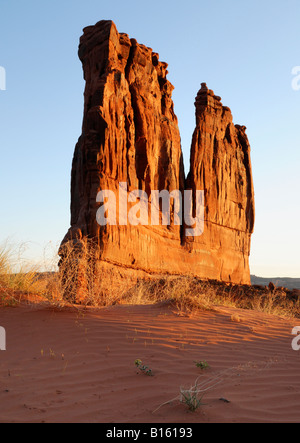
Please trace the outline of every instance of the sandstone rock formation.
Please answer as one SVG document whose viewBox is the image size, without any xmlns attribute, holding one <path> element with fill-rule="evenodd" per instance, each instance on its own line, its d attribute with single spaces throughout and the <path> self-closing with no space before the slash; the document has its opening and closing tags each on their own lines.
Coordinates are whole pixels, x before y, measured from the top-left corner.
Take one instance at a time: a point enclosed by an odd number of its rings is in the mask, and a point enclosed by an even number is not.
<svg viewBox="0 0 300 443">
<path fill-rule="evenodd" d="M 191 250 L 204 258 L 203 271 L 207 277 L 215 278 L 217 269 L 217 278 L 225 281 L 240 282 L 250 282 L 249 260 L 251 235 L 254 228 L 254 194 L 250 156 L 250 145 L 245 132 L 246 127 L 233 124 L 231 110 L 227 107 L 222 106 L 221 99 L 203 83 L 201 89 L 196 98 L 196 128 L 193 136 L 190 163 L 190 170 L 187 180 L 187 187 L 205 190 L 205 204 L 206 208 L 205 221 L 205 230 L 202 236 L 193 240 L 190 246 Z"/>
<path fill-rule="evenodd" d="M 85 29 L 79 45 L 79 57 L 82 62 L 86 84 L 84 99 L 84 112 L 82 133 L 75 150 L 72 169 L 71 196 L 71 228 L 63 241 L 60 253 L 64 261 L 64 245 L 81 242 L 84 237 L 92 239 L 97 247 L 97 261 L 115 266 L 119 269 L 129 269 L 154 274 L 191 274 L 196 276 L 238 283 L 250 283 L 249 263 L 250 239 L 254 223 L 254 197 L 250 158 L 250 148 L 244 127 L 234 126 L 230 110 L 222 105 L 220 99 L 203 84 L 196 100 L 196 128 L 192 143 L 190 171 L 187 180 L 185 177 L 179 129 L 172 99 L 173 87 L 167 79 L 167 64 L 159 61 L 159 55 L 125 34 L 119 34 L 112 21 L 103 21 Z M 134 227 L 121 218 L 121 195 L 126 198 L 134 190 L 145 191 L 149 197 L 152 191 L 179 191 L 184 196 L 184 190 L 193 190 L 193 201 L 195 205 L 195 190 L 204 190 L 205 200 L 205 217 L 204 234 L 198 237 L 187 237 L 184 227 L 175 222 L 173 213 L 168 225 L 144 223 Z M 105 190 L 113 191 L 117 200 L 116 225 L 100 226 L 97 217 L 100 204 L 97 200 L 98 192 Z M 151 197 L 147 204 L 149 221 L 151 212 Z M 128 210 L 134 207 L 134 202 L 128 202 Z"/>
</svg>

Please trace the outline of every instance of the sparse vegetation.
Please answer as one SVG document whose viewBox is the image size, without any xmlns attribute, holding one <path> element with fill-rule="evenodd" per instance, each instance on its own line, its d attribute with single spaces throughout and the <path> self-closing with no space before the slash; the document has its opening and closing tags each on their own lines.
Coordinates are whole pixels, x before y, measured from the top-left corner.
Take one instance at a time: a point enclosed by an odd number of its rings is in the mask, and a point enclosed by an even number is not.
<svg viewBox="0 0 300 443">
<path fill-rule="evenodd" d="M 219 306 L 223 306 L 256 311 L 286 317 L 300 317 L 300 300 L 295 297 L 287 297 L 286 292 L 281 289 L 276 290 L 272 293 L 267 289 L 258 289 L 251 286 L 242 286 L 226 284 L 214 281 L 203 281 L 197 278 L 188 276 L 172 277 L 171 276 L 158 279 L 146 280 L 141 280 L 124 295 L 122 301 L 132 304 L 136 304 L 137 300 L 136 294 L 138 294 L 139 303 L 145 303 L 166 302 L 173 306 L 180 313 L 191 315 L 200 311 L 214 311 Z M 230 319 L 234 322 L 239 322 L 242 320 L 238 314 Z"/>
<path fill-rule="evenodd" d="M 204 397 L 208 392 L 212 390 L 220 384 L 225 380 L 233 377 L 237 370 L 239 374 L 243 367 L 239 366 L 240 367 L 232 367 L 214 374 L 211 378 L 207 378 L 202 375 L 198 377 L 193 385 L 188 388 L 180 387 L 180 394 L 174 398 L 161 404 L 160 406 L 153 411 L 153 414 L 162 408 L 162 407 L 177 401 L 188 406 L 190 411 L 194 412 L 205 404 L 202 401 Z"/>
<path fill-rule="evenodd" d="M 205 370 L 210 369 L 210 368 L 209 364 L 205 361 L 198 361 L 200 362 L 195 361 L 194 364 L 195 362 L 196 367 L 202 369 L 200 370 Z"/>
<path fill-rule="evenodd" d="M 201 406 L 205 404 L 202 401 L 204 394 L 198 387 L 197 381 L 196 384 L 189 389 L 188 390 L 181 388 L 180 391 L 180 402 L 186 405 L 191 412 L 195 412 Z"/>
<path fill-rule="evenodd" d="M 152 371 L 148 366 L 142 364 L 144 363 L 139 359 L 138 358 L 135 362 L 135 366 L 142 372 L 146 375 L 149 376 L 153 376 L 153 372 Z"/>
<path fill-rule="evenodd" d="M 10 305 L 18 303 L 21 294 L 38 294 L 43 300 L 52 305 L 62 307 L 68 304 L 80 304 L 84 306 L 104 307 L 119 304 L 153 304 L 161 302 L 167 304 L 182 315 L 191 315 L 200 311 L 215 311 L 217 306 L 225 306 L 251 310 L 288 317 L 300 317 L 300 302 L 298 297 L 288 297 L 285 291 L 281 288 L 271 291 L 267 288 L 226 284 L 215 281 L 204 281 L 192 276 L 170 276 L 133 280 L 124 278 L 119 271 L 112 272 L 109 268 L 104 271 L 98 260 L 100 252 L 98 247 L 91 239 L 82 239 L 66 243 L 60 251 L 63 258 L 58 272 L 57 265 L 59 259 L 57 252 L 53 253 L 53 265 L 49 272 L 41 274 L 34 266 L 29 266 L 22 258 L 22 248 L 11 248 L 7 243 L 0 247 L 0 303 Z M 230 318 L 233 321 L 240 321 L 238 316 Z"/>
<path fill-rule="evenodd" d="M 47 284 L 44 280 L 40 278 L 41 274 L 37 271 L 37 267 L 29 263 L 22 257 L 25 248 L 24 245 L 17 248 L 10 245 L 8 241 L 0 245 L 0 305 L 13 306 L 17 304 L 22 296 L 31 294 L 40 295 L 44 294 Z"/>
</svg>

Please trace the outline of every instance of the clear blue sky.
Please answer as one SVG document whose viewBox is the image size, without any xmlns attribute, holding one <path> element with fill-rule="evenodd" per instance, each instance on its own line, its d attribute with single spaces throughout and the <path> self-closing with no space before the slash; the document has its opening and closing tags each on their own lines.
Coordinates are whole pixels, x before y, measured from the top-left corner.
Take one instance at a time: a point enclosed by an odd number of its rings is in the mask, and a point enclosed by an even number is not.
<svg viewBox="0 0 300 443">
<path fill-rule="evenodd" d="M 256 199 L 256 224 L 252 242 L 251 272 L 257 275 L 300 277 L 299 193 L 300 185 L 300 92 L 292 89 L 292 68 L 300 65 L 300 0 L 253 0 L 248 2 L 237 0 L 136 1 L 108 0 L 0 0 L 0 65 L 6 69 L 7 80 L 6 91 L 0 91 L 0 145 L 1 153 L 0 170 L 1 202 L 0 241 L 9 237 L 15 242 L 28 242 L 28 256 L 39 260 L 48 241 L 57 246 L 66 233 L 70 222 L 70 180 L 71 162 L 75 144 L 81 132 L 84 84 L 81 65 L 77 55 L 78 42 L 84 27 L 103 19 L 112 19 L 120 32 L 125 32 L 159 53 L 161 60 L 169 63 L 169 79 L 175 86 L 173 97 L 180 125 L 186 170 L 188 166 L 191 138 L 195 126 L 194 101 L 201 82 L 205 81 L 232 111 L 235 123 L 247 126 L 251 145 Z"/>
</svg>

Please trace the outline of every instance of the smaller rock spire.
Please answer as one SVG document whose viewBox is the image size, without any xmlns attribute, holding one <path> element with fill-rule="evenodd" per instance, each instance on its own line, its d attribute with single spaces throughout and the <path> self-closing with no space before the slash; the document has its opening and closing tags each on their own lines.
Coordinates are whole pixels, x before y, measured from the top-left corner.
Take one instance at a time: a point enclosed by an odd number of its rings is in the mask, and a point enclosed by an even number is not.
<svg viewBox="0 0 300 443">
<path fill-rule="evenodd" d="M 208 88 L 206 83 L 202 83 L 201 88 L 198 93 L 195 101 L 196 111 L 196 116 L 203 113 L 203 111 L 207 109 L 207 108 L 211 108 L 216 110 L 218 109 L 222 109 L 223 106 L 221 102 L 221 97 L 215 95 L 213 90 L 211 90 Z"/>
</svg>

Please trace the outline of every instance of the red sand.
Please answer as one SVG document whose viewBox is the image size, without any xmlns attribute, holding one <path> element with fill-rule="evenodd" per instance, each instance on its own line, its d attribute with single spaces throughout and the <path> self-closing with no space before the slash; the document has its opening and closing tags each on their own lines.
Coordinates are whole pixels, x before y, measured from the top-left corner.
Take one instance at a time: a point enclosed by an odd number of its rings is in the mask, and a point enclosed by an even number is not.
<svg viewBox="0 0 300 443">
<path fill-rule="evenodd" d="M 228 308 L 217 308 L 217 312 L 203 312 L 192 318 L 176 316 L 168 306 L 122 306 L 100 310 L 90 309 L 86 312 L 68 310 L 58 311 L 38 305 L 13 308 L 0 308 L 0 323 L 7 331 L 7 351 L 0 352 L 0 423 L 17 422 L 39 422 L 166 423 L 239 422 L 300 422 L 300 353 L 292 350 L 292 327 L 300 325 L 300 320 L 287 320 L 251 311 L 245 311 Z M 200 382 L 217 379 L 220 383 L 207 393 L 203 400 L 205 405 L 193 413 L 177 399 L 154 412 L 160 405 L 179 396 L 181 386 L 190 387 L 200 375 Z M 153 370 L 154 376 L 150 377 L 137 370 L 134 364 L 136 359 L 140 359 Z M 209 363 L 210 369 L 202 372 L 193 362 L 205 360 Z M 242 322 L 233 321 L 232 314 L 238 314 Z M 230 403 L 222 402 L 220 398 L 228 399 Z"/>
</svg>

